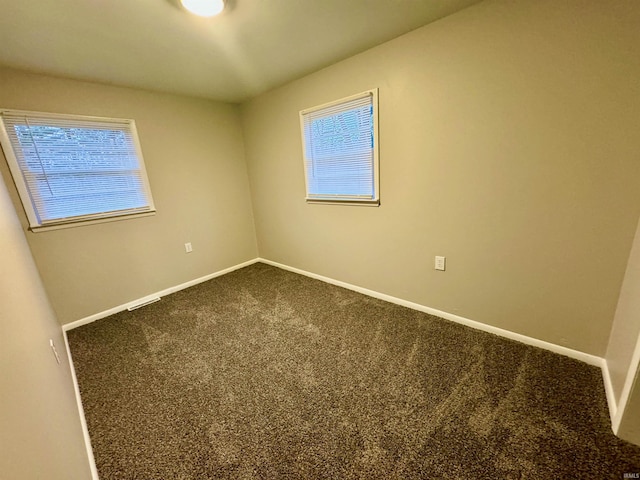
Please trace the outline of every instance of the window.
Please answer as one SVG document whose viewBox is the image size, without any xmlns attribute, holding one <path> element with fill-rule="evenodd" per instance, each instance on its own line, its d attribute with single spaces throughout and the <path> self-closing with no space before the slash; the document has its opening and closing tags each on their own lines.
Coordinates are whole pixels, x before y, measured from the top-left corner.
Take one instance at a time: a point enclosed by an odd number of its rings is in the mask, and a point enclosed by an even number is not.
<svg viewBox="0 0 640 480">
<path fill-rule="evenodd" d="M 87 222 L 155 212 L 134 121 L 128 120 L 5 110 L 0 112 L 0 141 L 33 231 L 75 225 L 79 222 Z"/>
<path fill-rule="evenodd" d="M 360 94 L 300 112 L 307 195 L 307 202 L 379 205 L 378 155 L 377 126 L 377 88 Z"/>
</svg>

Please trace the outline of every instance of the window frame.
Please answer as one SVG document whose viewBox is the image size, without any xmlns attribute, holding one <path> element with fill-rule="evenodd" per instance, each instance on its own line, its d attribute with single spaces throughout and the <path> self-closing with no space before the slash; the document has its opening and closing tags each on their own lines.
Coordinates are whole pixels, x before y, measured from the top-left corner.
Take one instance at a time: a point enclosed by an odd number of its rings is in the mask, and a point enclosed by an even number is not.
<svg viewBox="0 0 640 480">
<path fill-rule="evenodd" d="M 374 88 L 346 97 L 299 111 L 299 117 L 301 133 L 306 195 L 305 199 L 306 203 L 311 204 L 346 205 L 357 206 L 371 206 L 376 207 L 380 205 L 379 154 L 379 131 L 378 108 L 378 88 Z M 309 191 L 309 167 L 312 163 L 312 160 L 308 158 L 306 149 L 307 141 L 305 134 L 305 115 L 323 110 L 326 110 L 339 105 L 366 97 L 371 96 L 373 128 L 373 139 L 372 156 L 373 166 L 372 170 L 373 180 L 373 195 L 371 199 L 359 199 L 354 195 L 352 199 L 345 195 L 337 196 L 334 198 L 317 194 L 314 197 Z"/>
<path fill-rule="evenodd" d="M 133 119 L 129 119 L 43 112 L 12 109 L 0 109 L 0 143 L 29 224 L 29 230 L 33 232 L 39 232 L 135 218 L 155 215 L 156 211 L 135 122 Z M 26 181 L 15 152 L 13 144 L 8 133 L 4 118 L 4 114 L 13 115 L 19 115 L 46 120 L 67 120 L 79 122 L 86 122 L 86 128 L 90 129 L 93 123 L 112 123 L 121 126 L 126 126 L 126 131 L 130 135 L 137 159 L 142 188 L 147 200 L 147 205 L 139 211 L 114 210 L 110 211 L 41 221 L 38 216 L 32 195 Z"/>
</svg>

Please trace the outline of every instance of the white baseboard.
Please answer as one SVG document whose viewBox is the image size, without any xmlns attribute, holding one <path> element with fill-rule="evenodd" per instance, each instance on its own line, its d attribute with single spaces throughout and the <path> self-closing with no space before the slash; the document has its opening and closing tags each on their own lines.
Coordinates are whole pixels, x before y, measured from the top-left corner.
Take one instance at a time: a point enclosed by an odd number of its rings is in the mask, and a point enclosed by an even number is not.
<svg viewBox="0 0 640 480">
<path fill-rule="evenodd" d="M 259 262 L 267 264 L 345 288 L 376 298 L 423 312 L 461 324 L 472 328 L 490 333 L 525 344 L 537 347 L 575 359 L 596 367 L 601 367 L 606 398 L 613 431 L 617 433 L 621 418 L 621 413 L 624 409 L 623 400 L 625 404 L 632 380 L 628 377 L 620 404 L 616 402 L 606 359 L 524 335 L 513 332 L 429 307 L 368 289 L 296 268 L 263 258 L 258 258 Z M 640 338 L 633 358 L 636 363 L 640 362 Z"/>
<path fill-rule="evenodd" d="M 63 330 L 68 331 L 125 310 L 141 303 L 176 292 L 244 267 L 260 262 L 358 292 L 379 299 L 420 311 L 483 331 L 557 353 L 603 369 L 610 385 L 608 369 L 603 368 L 604 359 L 600 357 L 506 330 L 453 314 L 372 290 L 320 275 L 263 258 L 259 257 L 242 263 L 166 289 L 63 325 Z"/>
<path fill-rule="evenodd" d="M 575 359 L 594 366 L 602 368 L 603 358 L 593 355 L 513 332 L 439 310 L 351 284 L 289 266 L 259 257 L 260 262 L 300 274 L 361 293 L 379 299 L 420 311 L 470 327 L 529 345 L 537 347 Z"/>
<path fill-rule="evenodd" d="M 161 297 L 195 285 L 244 267 L 260 262 L 358 292 L 368 296 L 423 312 L 473 328 L 543 349 L 572 358 L 602 369 L 603 378 L 605 391 L 614 433 L 616 433 L 621 419 L 622 408 L 625 395 L 621 397 L 619 406 L 616 402 L 606 360 L 600 357 L 506 330 L 443 311 L 361 287 L 320 275 L 263 258 L 257 258 L 149 295 L 144 297 L 61 326 L 67 342 L 66 332 L 70 330 L 125 310 L 130 307 L 157 297 Z M 93 480 L 98 479 L 94 461 L 83 412 L 77 380 L 71 362 L 72 372 L 79 410 L 90 460 L 92 467 Z M 637 363 L 640 356 L 640 340 L 634 359 Z M 628 396 L 630 388 L 628 380 L 624 394 Z M 67 352 L 72 363 L 72 357 L 67 343 Z"/>
<path fill-rule="evenodd" d="M 92 480 L 99 480 L 98 474 L 83 407 L 78 382 L 68 341 L 67 332 L 68 331 L 114 314 L 126 310 L 130 307 L 152 299 L 173 293 L 206 281 L 244 267 L 259 262 L 257 258 L 245 262 L 219 271 L 161 291 L 127 303 L 64 325 L 62 327 L 63 335 L 71 372 L 77 405 L 91 472 Z"/>
<path fill-rule="evenodd" d="M 165 296 L 195 285 L 212 279 L 258 262 L 258 258 L 253 259 L 236 265 L 207 275 L 163 290 L 109 309 L 86 317 L 63 325 L 62 328 L 65 332 L 84 325 L 91 323 L 95 321 L 126 310 L 131 307 L 153 300 L 159 297 Z"/>
<path fill-rule="evenodd" d="M 613 387 L 608 366 L 606 359 L 602 358 L 601 361 L 601 367 L 603 376 L 603 380 L 609 413 L 612 425 L 612 429 L 616 434 L 617 428 L 615 425 L 615 421 L 618 408 L 616 401 Z"/>
<path fill-rule="evenodd" d="M 626 376 L 625 381 L 617 406 L 617 410 L 612 422 L 613 431 L 617 434 L 622 420 L 623 415 L 633 388 L 637 373 L 640 367 L 640 336 L 639 336 L 636 343 L 628 371 Z"/>
<path fill-rule="evenodd" d="M 78 410 L 88 459 L 91 473 L 92 480 L 99 480 L 98 474 L 87 425 L 80 394 L 79 386 L 70 350 L 66 331 L 63 328 L 63 336 L 71 373 L 76 400 Z"/>
</svg>

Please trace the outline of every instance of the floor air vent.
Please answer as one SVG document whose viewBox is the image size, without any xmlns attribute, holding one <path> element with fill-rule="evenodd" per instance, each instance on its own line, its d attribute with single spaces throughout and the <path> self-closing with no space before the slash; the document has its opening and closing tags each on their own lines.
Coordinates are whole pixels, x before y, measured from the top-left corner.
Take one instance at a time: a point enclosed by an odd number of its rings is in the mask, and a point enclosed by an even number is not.
<svg viewBox="0 0 640 480">
<path fill-rule="evenodd" d="M 160 297 L 156 297 L 145 301 L 138 304 L 136 304 L 127 308 L 128 311 L 132 311 L 148 305 L 156 302 L 161 300 L 161 298 Z"/>
</svg>

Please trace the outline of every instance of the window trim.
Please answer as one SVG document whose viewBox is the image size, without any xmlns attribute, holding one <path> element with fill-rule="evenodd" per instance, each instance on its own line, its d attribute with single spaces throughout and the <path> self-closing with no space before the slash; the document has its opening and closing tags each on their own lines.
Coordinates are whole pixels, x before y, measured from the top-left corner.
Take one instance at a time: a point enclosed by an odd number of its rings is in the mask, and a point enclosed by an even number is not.
<svg viewBox="0 0 640 480">
<path fill-rule="evenodd" d="M 357 206 L 371 206 L 376 207 L 380 205 L 379 157 L 379 130 L 378 107 L 378 88 L 374 88 L 353 95 L 302 110 L 299 113 L 300 128 L 301 134 L 306 196 L 305 201 L 309 204 L 342 205 Z M 364 199 L 360 200 L 355 197 L 351 199 L 345 199 L 344 197 L 333 199 L 329 197 L 319 198 L 309 196 L 309 184 L 308 167 L 311 162 L 307 159 L 304 117 L 307 114 L 359 99 L 371 95 L 373 124 L 373 179 L 374 195 L 372 199 Z"/>
<path fill-rule="evenodd" d="M 29 230 L 33 232 L 40 232 L 88 225 L 155 215 L 156 211 L 136 126 L 135 120 L 118 118 L 54 113 L 2 108 L 0 112 L 0 143 L 29 224 Z M 90 122 L 110 122 L 128 125 L 138 162 L 142 185 L 148 200 L 148 206 L 138 211 L 131 211 L 123 214 L 123 210 L 70 217 L 62 219 L 40 222 L 34 206 L 31 194 L 23 175 L 5 124 L 1 117 L 5 114 L 22 115 L 28 117 L 39 117 L 44 119 L 85 121 Z"/>
</svg>

